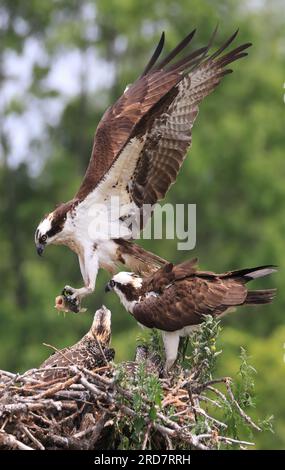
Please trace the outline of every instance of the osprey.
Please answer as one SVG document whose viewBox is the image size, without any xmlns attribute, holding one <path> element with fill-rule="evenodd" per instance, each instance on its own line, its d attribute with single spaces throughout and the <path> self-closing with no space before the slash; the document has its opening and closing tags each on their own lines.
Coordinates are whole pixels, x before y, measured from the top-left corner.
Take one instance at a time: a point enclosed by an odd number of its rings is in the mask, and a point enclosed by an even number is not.
<svg viewBox="0 0 285 470">
<path fill-rule="evenodd" d="M 166 354 L 165 370 L 169 370 L 176 360 L 180 337 L 188 336 L 195 327 L 204 321 L 204 315 L 220 316 L 233 307 L 243 305 L 266 304 L 272 301 L 277 289 L 257 290 L 247 290 L 246 283 L 251 280 L 266 276 L 276 271 L 275 266 L 264 266 L 234 271 L 218 274 L 211 272 L 197 270 L 197 258 L 177 265 L 168 263 L 153 274 L 146 277 L 140 277 L 134 273 L 122 272 L 115 275 L 106 286 L 106 291 L 114 290 L 129 313 L 142 325 L 149 328 L 156 328 L 161 330 Z"/>
<path fill-rule="evenodd" d="M 130 227 L 130 220 L 137 220 L 138 230 L 142 229 L 151 216 L 152 211 L 142 218 L 145 205 L 153 207 L 156 202 L 163 199 L 170 186 L 175 180 L 191 144 L 191 133 L 200 102 L 214 90 L 224 76 L 233 71 L 227 68 L 228 64 L 247 55 L 245 51 L 251 44 L 246 43 L 228 52 L 224 52 L 236 37 L 238 30 L 212 55 L 208 54 L 215 32 L 208 45 L 189 53 L 187 48 L 194 35 L 195 29 L 163 59 L 158 61 L 164 45 L 164 34 L 142 74 L 105 113 L 96 130 L 90 162 L 78 192 L 69 202 L 61 204 L 41 221 L 35 233 L 35 241 L 38 254 L 42 255 L 45 248 L 49 244 L 66 245 L 77 254 L 84 283 L 84 287 L 77 289 L 66 286 L 64 292 L 69 295 L 69 301 L 74 303 L 73 311 L 79 311 L 81 299 L 94 291 L 98 269 L 103 267 L 113 274 L 120 263 L 127 265 L 132 271 L 145 274 L 153 271 L 165 263 L 163 259 L 142 249 L 130 240 L 135 237 Z M 118 203 L 118 211 L 114 216 L 111 205 L 115 198 Z M 183 51 L 185 56 L 176 58 Z"/>
<path fill-rule="evenodd" d="M 60 369 L 75 365 L 81 366 L 90 370 L 107 365 L 108 362 L 114 359 L 115 353 L 114 349 L 109 348 L 109 344 L 111 339 L 111 312 L 103 305 L 100 309 L 96 311 L 94 317 L 90 330 L 85 334 L 81 340 L 74 345 L 58 351 L 47 359 L 40 367 L 44 369 L 48 367 L 48 371 L 41 371 L 41 378 L 46 381 L 64 377 L 69 375 L 68 370 Z M 51 368 L 55 368 L 54 372 Z"/>
</svg>

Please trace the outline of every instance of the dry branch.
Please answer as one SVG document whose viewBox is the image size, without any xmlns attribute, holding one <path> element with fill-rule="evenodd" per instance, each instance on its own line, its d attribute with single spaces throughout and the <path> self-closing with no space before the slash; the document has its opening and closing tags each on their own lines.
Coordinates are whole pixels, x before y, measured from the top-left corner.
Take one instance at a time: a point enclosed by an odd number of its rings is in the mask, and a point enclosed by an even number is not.
<svg viewBox="0 0 285 470">
<path fill-rule="evenodd" d="M 110 365 L 104 368 L 104 375 L 81 369 L 77 366 L 73 365 L 66 368 L 67 380 L 60 379 L 57 383 L 42 382 L 37 384 L 35 395 L 33 387 L 27 387 L 27 383 L 34 382 L 33 376 L 40 377 L 42 369 L 35 370 L 32 375 L 24 374 L 16 379 L 8 374 L 2 374 L 12 380 L 1 382 L 0 403 L 0 448 L 29 450 L 36 449 L 95 449 L 115 446 L 113 435 L 118 422 L 125 420 L 134 420 L 137 416 L 137 412 L 134 408 L 133 398 L 135 391 L 124 388 L 116 379 L 117 369 Z M 146 449 L 149 443 L 160 436 L 161 448 L 176 448 L 178 444 L 203 450 L 215 448 L 219 442 L 228 445 L 254 445 L 250 442 L 241 441 L 220 434 L 219 430 L 228 428 L 226 424 L 218 420 L 203 409 L 201 403 L 208 402 L 214 407 L 221 405 L 205 395 L 207 387 L 213 392 L 213 387 L 207 384 L 205 388 L 191 384 L 192 393 L 190 397 L 186 386 L 191 379 L 183 380 L 175 380 L 174 374 L 169 384 L 165 386 L 165 381 L 161 380 L 164 399 L 163 406 L 157 407 L 156 420 L 152 418 L 150 412 L 151 404 L 145 399 L 141 412 L 145 422 L 145 426 L 141 449 Z M 258 428 L 235 401 L 228 381 L 223 378 L 217 382 L 226 385 L 229 400 L 234 402 L 243 418 L 256 429 Z M 198 416 L 203 416 L 210 432 L 196 434 L 194 430 Z M 171 406 L 176 411 L 168 416 L 167 409 Z M 198 391 L 203 389 L 203 395 Z M 227 399 L 225 394 L 222 398 Z"/>
<path fill-rule="evenodd" d="M 166 378 L 161 377 L 161 364 L 152 361 L 152 353 L 144 346 L 148 352 L 143 362 L 129 362 L 118 365 L 111 363 L 91 370 L 83 365 L 69 360 L 64 367 L 49 367 L 30 370 L 21 375 L 0 370 L 0 449 L 42 450 L 49 449 L 110 449 L 127 448 L 154 449 L 198 449 L 202 450 L 232 447 L 254 446 L 254 443 L 228 435 L 228 426 L 219 413 L 223 406 L 232 406 L 247 426 L 259 431 L 261 430 L 246 413 L 235 398 L 230 379 L 226 377 L 215 379 L 204 376 L 205 357 L 198 363 L 194 363 L 191 370 L 185 370 L 178 364 L 170 376 Z"/>
</svg>

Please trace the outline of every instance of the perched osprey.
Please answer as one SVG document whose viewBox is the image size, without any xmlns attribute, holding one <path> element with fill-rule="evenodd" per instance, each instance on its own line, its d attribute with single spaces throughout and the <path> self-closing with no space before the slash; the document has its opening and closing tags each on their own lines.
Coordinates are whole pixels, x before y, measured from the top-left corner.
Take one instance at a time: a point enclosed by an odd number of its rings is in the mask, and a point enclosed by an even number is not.
<svg viewBox="0 0 285 470">
<path fill-rule="evenodd" d="M 163 59 L 158 62 L 164 43 L 164 33 L 143 73 L 105 113 L 97 127 L 90 162 L 80 188 L 72 200 L 59 206 L 42 220 L 35 233 L 35 241 L 38 254 L 42 255 L 45 248 L 48 244 L 66 245 L 78 255 L 84 286 L 77 290 L 66 285 L 65 291 L 70 297 L 79 312 L 81 299 L 94 291 L 97 274 L 99 267 L 105 268 L 113 274 L 120 263 L 127 265 L 132 271 L 145 274 L 151 272 L 164 264 L 164 260 L 146 251 L 131 241 L 134 235 L 130 227 L 130 218 L 138 221 L 138 230 L 143 228 L 151 214 L 146 217 L 142 217 L 145 205 L 153 205 L 164 197 L 171 184 L 175 182 L 177 175 L 191 144 L 191 133 L 200 102 L 214 90 L 225 75 L 232 71 L 226 67 L 232 62 L 247 55 L 245 51 L 251 44 L 246 43 L 228 52 L 223 53 L 236 37 L 237 31 L 212 55 L 208 54 L 214 35 L 207 46 L 189 52 L 187 48 L 196 31 L 192 31 L 184 40 Z M 119 213 L 111 216 L 111 203 L 114 198 L 118 201 Z M 183 51 L 185 56 L 176 58 Z"/>
<path fill-rule="evenodd" d="M 188 336 L 193 328 L 202 323 L 205 315 L 220 316 L 232 307 L 243 305 L 263 304 L 272 302 L 277 289 L 259 290 L 248 290 L 245 284 L 251 280 L 266 276 L 276 271 L 275 266 L 265 266 L 228 272 L 221 274 L 197 270 L 197 258 L 174 266 L 170 263 L 165 265 L 153 274 L 143 278 L 133 273 L 121 272 L 115 275 L 106 286 L 106 291 L 114 290 L 128 312 L 132 314 L 139 323 L 149 328 L 156 328 L 162 331 L 163 340 L 166 354 L 166 362 L 165 369 L 169 370 L 176 359 L 180 337 Z"/>
<path fill-rule="evenodd" d="M 90 329 L 79 342 L 72 346 L 58 351 L 44 361 L 40 367 L 50 369 L 41 373 L 41 378 L 46 381 L 58 378 L 62 378 L 68 374 L 68 371 L 60 369 L 62 367 L 68 367 L 72 365 L 76 365 L 84 367 L 90 370 L 106 365 L 110 361 L 114 359 L 115 353 L 114 349 L 109 348 L 109 345 L 111 337 L 111 312 L 104 305 L 98 310 L 96 312 Z M 55 368 L 54 372 L 50 368 Z"/>
</svg>

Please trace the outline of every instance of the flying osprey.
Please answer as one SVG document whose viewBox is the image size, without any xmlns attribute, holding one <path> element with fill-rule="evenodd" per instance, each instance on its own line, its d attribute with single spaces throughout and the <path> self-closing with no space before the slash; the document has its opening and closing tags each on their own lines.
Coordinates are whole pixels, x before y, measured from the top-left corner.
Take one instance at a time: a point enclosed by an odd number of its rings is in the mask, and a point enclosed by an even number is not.
<svg viewBox="0 0 285 470">
<path fill-rule="evenodd" d="M 72 200 L 59 206 L 42 220 L 35 233 L 35 241 L 38 254 L 41 255 L 48 244 L 66 245 L 77 254 L 84 283 L 84 287 L 77 289 L 66 286 L 65 290 L 73 304 L 73 311 L 79 311 L 81 299 L 94 291 L 98 269 L 102 266 L 113 274 L 120 263 L 127 265 L 133 271 L 139 273 L 151 272 L 164 264 L 164 260 L 144 250 L 132 242 L 133 232 L 130 228 L 130 219 L 138 219 L 138 228 L 142 229 L 151 213 L 146 217 L 142 217 L 145 205 L 153 205 L 164 197 L 171 184 L 175 182 L 177 175 L 191 144 L 191 130 L 198 112 L 199 103 L 214 90 L 225 75 L 232 71 L 226 67 L 232 62 L 247 55 L 245 51 L 251 44 L 246 43 L 228 52 L 223 53 L 236 37 L 237 31 L 212 55 L 208 54 L 214 35 L 207 46 L 189 53 L 187 48 L 194 35 L 194 30 L 163 59 L 158 62 L 164 43 L 164 34 L 142 74 L 105 113 L 97 127 L 90 162 L 80 188 Z M 119 202 L 119 213 L 112 216 L 112 201 L 115 197 Z M 182 51 L 186 52 L 182 58 L 176 58 Z"/>
<path fill-rule="evenodd" d="M 100 309 L 95 312 L 94 318 L 90 329 L 83 337 L 83 338 L 74 345 L 58 351 L 49 357 L 40 367 L 47 370 L 41 372 L 41 379 L 47 381 L 54 379 L 61 378 L 69 375 L 68 370 L 60 369 L 72 365 L 76 365 L 84 367 L 90 370 L 106 365 L 110 361 L 114 359 L 115 353 L 114 349 L 109 347 L 111 336 L 111 312 L 104 305 Z"/>
<path fill-rule="evenodd" d="M 197 270 L 197 258 L 174 266 L 170 263 L 165 265 L 153 274 L 143 278 L 133 273 L 121 272 L 115 275 L 106 286 L 106 291 L 114 290 L 128 312 L 132 314 L 139 323 L 149 328 L 156 328 L 162 331 L 166 357 L 165 369 L 168 370 L 176 360 L 180 337 L 188 336 L 193 328 L 202 323 L 205 315 L 220 316 L 233 307 L 243 305 L 263 304 L 270 303 L 274 297 L 277 289 L 259 290 L 248 290 L 245 284 L 251 280 L 266 276 L 276 271 L 275 266 L 265 266 L 228 272 L 221 274 Z"/>
</svg>

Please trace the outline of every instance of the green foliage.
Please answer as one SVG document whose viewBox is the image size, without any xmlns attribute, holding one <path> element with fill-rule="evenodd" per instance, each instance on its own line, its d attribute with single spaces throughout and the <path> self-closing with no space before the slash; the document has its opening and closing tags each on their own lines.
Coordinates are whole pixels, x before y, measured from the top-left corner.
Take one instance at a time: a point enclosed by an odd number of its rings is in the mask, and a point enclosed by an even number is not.
<svg viewBox="0 0 285 470">
<path fill-rule="evenodd" d="M 263 449 L 274 448 L 283 448 L 284 418 L 284 411 L 282 406 L 282 402 L 284 394 L 284 350 L 283 346 L 285 330 L 282 326 L 278 331 L 266 338 L 260 337 L 254 334 L 240 332 L 232 328 L 225 328 L 218 343 L 222 342 L 223 354 L 220 361 L 217 365 L 217 373 L 234 377 L 239 369 L 240 365 L 237 359 L 241 344 L 246 349 L 251 359 L 252 365 L 258 372 L 255 376 L 255 388 L 254 399 L 255 407 L 251 409 L 251 415 L 261 428 L 266 427 L 266 419 L 272 424 L 272 414 L 274 417 L 274 434 L 269 432 L 265 433 L 259 433 L 254 436 L 259 448 Z M 263 417 L 267 417 L 262 424 Z"/>
<path fill-rule="evenodd" d="M 117 435 L 120 442 L 119 449 L 137 449 L 141 448 L 146 430 L 147 425 L 146 418 L 151 422 L 157 420 L 157 411 L 160 409 L 162 401 L 162 391 L 161 384 L 157 376 L 147 371 L 146 362 L 141 362 L 135 370 L 133 374 L 128 375 L 122 371 L 122 367 L 117 367 L 118 372 L 117 377 L 118 382 L 121 383 L 124 388 L 128 390 L 131 395 L 132 408 L 136 415 L 127 419 L 117 420 Z M 122 404 L 129 404 L 130 400 L 122 398 Z M 145 409 L 146 403 L 148 406 L 148 410 Z"/>
<path fill-rule="evenodd" d="M 241 348 L 239 368 L 233 379 L 226 377 L 216 377 L 217 356 L 222 359 L 222 351 L 217 351 L 216 345 L 221 329 L 218 321 L 210 316 L 205 316 L 205 320 L 190 341 L 190 349 L 188 357 L 181 355 L 167 380 L 167 385 L 161 381 L 157 374 L 149 370 L 149 362 L 143 361 L 131 369 L 125 369 L 122 364 L 118 365 L 116 377 L 118 383 L 121 387 L 121 395 L 118 399 L 121 407 L 126 406 L 134 412 L 126 417 L 123 411 L 116 417 L 116 436 L 115 441 L 120 449 L 141 449 L 144 444 L 148 444 L 148 448 L 154 450 L 160 448 L 161 442 L 157 439 L 156 426 L 164 426 L 169 423 L 175 423 L 185 429 L 189 429 L 192 436 L 209 436 L 200 438 L 199 443 L 213 449 L 220 449 L 227 448 L 231 439 L 231 448 L 243 448 L 255 441 L 256 435 L 253 431 L 267 435 L 269 431 L 273 432 L 273 416 L 262 420 L 259 415 L 258 425 L 253 421 L 249 414 L 256 405 L 255 380 L 257 372 L 249 362 L 249 358 L 245 349 Z M 159 348 L 159 333 L 155 330 L 151 335 L 142 337 L 144 346 L 151 353 Z M 189 448 L 181 438 L 178 431 L 175 440 L 175 449 Z M 178 410 L 175 400 L 180 397 Z M 138 344 L 142 344 L 141 337 Z"/>
<path fill-rule="evenodd" d="M 154 329 L 150 329 L 144 328 L 142 332 L 137 336 L 136 340 L 138 344 L 144 345 L 148 348 L 150 352 L 158 354 L 161 358 L 164 358 L 165 354 L 164 347 L 161 334 L 158 330 Z"/>
<path fill-rule="evenodd" d="M 104 302 L 113 310 L 113 339 L 118 361 L 133 357 L 137 330 L 132 318 L 127 315 L 114 296 L 106 299 L 102 289 L 109 275 L 100 271 L 95 295 L 87 301 L 90 315 L 61 317 L 55 314 L 52 301 L 66 283 L 80 286 L 82 282 L 76 257 L 63 247 L 51 247 L 40 261 L 36 256 L 33 244 L 33 234 L 38 221 L 59 202 L 70 199 L 75 193 L 88 162 L 95 128 L 104 110 L 140 73 L 162 30 L 166 31 L 168 50 L 194 27 L 198 28 L 196 46 L 204 45 L 219 20 L 218 43 L 239 26 L 240 30 L 239 41 L 251 41 L 253 45 L 248 58 L 233 65 L 234 75 L 225 78 L 220 88 L 203 103 L 193 130 L 193 146 L 175 185 L 168 194 L 167 203 L 197 203 L 197 245 L 195 253 L 177 252 L 176 240 L 143 241 L 145 247 L 174 262 L 198 255 L 203 268 L 223 271 L 228 269 L 271 263 L 280 265 L 280 272 L 271 283 L 279 288 L 277 300 L 273 305 L 240 311 L 223 319 L 224 330 L 218 346 L 224 352 L 217 366 L 218 373 L 235 374 L 239 366 L 237 358 L 240 345 L 246 347 L 258 372 L 256 379 L 256 407 L 252 411 L 254 416 L 275 414 L 275 434 L 261 433 L 256 436 L 258 448 L 285 448 L 284 360 L 284 305 L 285 301 L 284 238 L 284 142 L 284 18 L 281 0 L 259 2 L 224 0 L 191 0 L 189 9 L 189 0 L 164 0 L 137 2 L 127 0 L 39 1 L 2 0 L 1 6 L 0 79 L 3 91 L 7 85 L 16 93 L 1 93 L 0 170 L 0 282 L 1 288 L 0 319 L 0 368 L 22 370 L 39 365 L 48 354 L 41 344 L 47 342 L 62 347 L 74 343 L 88 329 L 91 314 Z M 46 80 L 58 59 L 65 57 L 68 52 L 77 53 L 82 64 L 80 89 L 75 97 L 68 93 L 64 98 Z M 25 124 L 27 117 L 26 112 L 33 103 L 42 117 L 44 130 L 39 139 L 30 139 L 24 163 L 17 165 L 13 159 L 14 143 L 21 147 L 21 136 L 7 131 L 10 120 L 16 116 Z M 17 82 L 25 76 L 23 67 L 6 66 L 5 57 L 19 56 L 23 60 L 23 54 L 28 42 L 38 45 L 42 53 L 31 68 L 29 80 Z M 115 76 L 91 93 L 87 85 L 101 75 L 101 64 L 109 66 Z M 62 110 L 55 119 L 50 120 L 48 111 L 59 99 Z M 101 60 L 95 71 L 90 71 L 86 58 L 88 53 Z M 256 288 L 268 285 L 271 280 L 256 280 Z M 29 136 L 31 126 L 27 121 L 26 132 Z"/>
<path fill-rule="evenodd" d="M 203 326 L 196 331 L 190 339 L 190 344 L 192 347 L 192 362 L 193 367 L 201 367 L 200 375 L 201 379 L 205 381 L 212 379 L 212 374 L 216 364 L 217 357 L 221 354 L 221 350 L 217 351 L 216 344 L 217 339 L 221 330 L 220 322 L 215 320 L 211 315 L 205 315 L 204 320 Z"/>
<path fill-rule="evenodd" d="M 239 369 L 233 380 L 229 378 L 225 378 L 226 387 L 228 392 L 228 396 L 223 392 L 214 397 L 216 401 L 218 408 L 216 408 L 218 418 L 221 417 L 221 421 L 227 425 L 226 435 L 235 439 L 246 439 L 255 440 L 255 436 L 252 430 L 256 428 L 251 425 L 251 419 L 248 420 L 240 410 L 246 413 L 251 412 L 256 406 L 255 379 L 257 372 L 255 368 L 249 363 L 249 357 L 245 348 L 241 347 Z M 221 329 L 218 321 L 208 316 L 201 328 L 191 340 L 193 348 L 190 358 L 191 364 L 199 370 L 199 380 L 203 383 L 208 380 L 212 381 L 214 372 L 216 373 L 216 359 L 223 351 L 216 351 L 216 345 Z M 257 428 L 261 431 L 273 433 L 273 415 L 260 420 L 260 413 L 258 413 L 259 417 Z M 200 416 L 195 429 L 195 433 L 205 432 L 205 418 Z"/>
<path fill-rule="evenodd" d="M 240 380 L 236 387 L 236 391 L 235 395 L 239 403 L 244 407 L 251 407 L 255 406 L 254 397 L 255 390 L 254 389 L 254 375 L 257 373 L 253 366 L 248 363 L 249 358 L 245 349 L 241 347 L 241 353 L 240 355 L 241 363 L 238 375 L 240 376 Z"/>
<path fill-rule="evenodd" d="M 250 411 L 256 407 L 255 390 L 255 377 L 257 372 L 253 366 L 249 364 L 249 358 L 245 349 L 241 348 L 240 360 L 241 362 L 235 383 L 231 386 L 236 402 L 221 400 L 221 405 L 223 405 L 223 413 L 225 421 L 228 426 L 228 434 L 239 440 L 241 435 L 249 439 L 254 440 L 254 437 L 252 429 L 239 411 L 239 407 L 246 412 Z M 266 418 L 258 420 L 258 426 L 261 431 L 273 433 L 273 415 Z"/>
<path fill-rule="evenodd" d="M 253 374 L 256 372 L 254 368 L 248 364 L 248 358 L 245 349 L 242 348 L 240 357 L 241 359 L 241 364 L 237 375 L 240 380 L 233 385 L 233 392 L 236 398 L 237 402 L 243 409 L 247 410 L 255 406 L 254 399 L 254 385 Z M 244 429 L 244 421 L 238 411 L 236 406 L 229 402 L 225 402 L 224 415 L 229 428 L 229 432 L 234 438 L 238 439 L 240 432 L 246 431 L 248 438 L 252 438 L 252 431 L 250 428 Z"/>
</svg>

